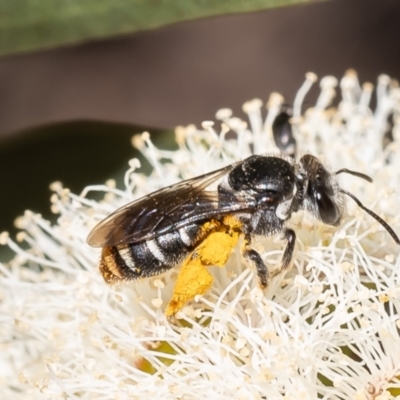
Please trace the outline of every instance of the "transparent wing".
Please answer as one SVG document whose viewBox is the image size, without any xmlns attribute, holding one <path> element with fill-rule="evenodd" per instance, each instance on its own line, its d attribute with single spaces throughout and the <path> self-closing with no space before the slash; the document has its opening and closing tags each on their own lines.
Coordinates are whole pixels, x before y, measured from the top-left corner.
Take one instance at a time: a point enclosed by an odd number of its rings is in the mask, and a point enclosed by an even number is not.
<svg viewBox="0 0 400 400">
<path fill-rule="evenodd" d="M 210 217 L 209 211 L 217 212 L 219 199 L 216 192 L 206 192 L 205 189 L 228 173 L 237 164 L 233 164 L 223 168 L 201 176 L 186 180 L 176 184 L 159 190 L 132 202 L 120 208 L 103 220 L 92 230 L 87 239 L 87 244 L 96 247 L 112 246 L 123 243 L 133 243 L 150 239 L 154 237 L 179 228 L 190 222 L 197 221 Z"/>
<path fill-rule="evenodd" d="M 135 243 L 150 239 L 181 228 L 191 223 L 207 220 L 228 214 L 254 211 L 257 206 L 257 195 L 242 195 L 204 190 L 230 172 L 237 164 L 233 164 L 219 170 L 166 187 L 130 203 L 117 210 L 102 221 L 92 230 L 87 239 L 88 244 L 94 247 L 114 246 L 125 243 Z M 272 192 L 267 197 L 265 192 L 262 196 L 264 206 L 275 206 L 280 199 Z"/>
</svg>

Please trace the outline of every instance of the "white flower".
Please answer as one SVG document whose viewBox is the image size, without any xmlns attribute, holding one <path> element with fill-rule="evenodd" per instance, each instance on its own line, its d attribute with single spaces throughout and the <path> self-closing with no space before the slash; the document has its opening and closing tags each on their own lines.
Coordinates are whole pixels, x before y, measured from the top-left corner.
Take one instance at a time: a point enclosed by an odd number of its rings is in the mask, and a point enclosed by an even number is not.
<svg viewBox="0 0 400 400">
<path fill-rule="evenodd" d="M 245 266 L 238 250 L 234 253 L 225 268 L 214 268 L 215 281 L 211 290 L 178 313 L 179 321 L 167 321 L 162 312 L 170 297 L 176 270 L 161 277 L 119 287 L 105 285 L 97 269 L 99 251 L 86 246 L 87 233 L 96 223 L 116 208 L 151 191 L 223 166 L 256 153 L 277 151 L 272 139 L 271 126 L 283 98 L 275 93 L 268 102 L 269 112 L 265 119 L 261 100 L 253 100 L 244 105 L 249 123 L 233 116 L 229 109 L 217 112 L 218 123 L 204 122 L 201 130 L 193 126 L 176 128 L 179 150 L 171 152 L 154 148 L 147 132 L 132 139 L 155 168 L 150 178 L 137 173 L 138 161 L 133 159 L 125 176 L 125 189 L 116 189 L 114 182 L 87 187 L 81 195 L 74 195 L 57 183 L 53 184 L 52 208 L 60 215 L 57 225 L 51 226 L 38 215 L 28 212 L 17 221 L 22 230 L 15 243 L 6 233 L 0 234 L 0 241 L 13 249 L 17 255 L 9 264 L 0 264 L 0 351 L 0 398 L 159 399 L 389 399 L 400 393 L 400 268 L 399 249 L 385 230 L 350 199 L 347 203 L 347 213 L 340 227 L 334 230 L 301 215 L 292 218 L 298 236 L 297 251 L 293 268 L 287 274 L 274 278 L 265 294 L 258 287 L 254 272 Z M 294 102 L 293 127 L 299 146 L 298 153 L 311 152 L 337 169 L 345 167 L 371 175 L 374 179 L 372 185 L 351 175 L 341 177 L 341 184 L 387 221 L 396 231 L 400 232 L 400 91 L 387 76 L 379 76 L 375 112 L 369 106 L 373 90 L 371 83 L 360 86 L 355 72 L 350 72 L 340 81 L 341 99 L 336 109 L 331 106 L 338 82 L 333 76 L 321 79 L 321 91 L 315 106 L 301 113 L 303 98 L 316 77 L 309 73 Z M 273 269 L 279 262 L 283 245 L 263 239 L 257 246 L 267 264 Z M 383 150 L 381 141 L 388 128 L 389 115 L 393 120 L 393 141 Z M 93 191 L 104 192 L 104 200 L 97 202 L 87 196 Z M 25 251 L 17 241 L 28 243 Z"/>
</svg>

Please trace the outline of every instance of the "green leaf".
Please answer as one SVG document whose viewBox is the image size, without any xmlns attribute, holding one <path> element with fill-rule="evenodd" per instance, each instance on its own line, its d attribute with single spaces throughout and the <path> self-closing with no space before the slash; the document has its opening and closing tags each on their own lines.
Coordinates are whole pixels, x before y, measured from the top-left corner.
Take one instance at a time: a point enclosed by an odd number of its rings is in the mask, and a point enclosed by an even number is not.
<svg viewBox="0 0 400 400">
<path fill-rule="evenodd" d="M 96 38 L 102 38 L 160 27 L 172 23 L 203 17 L 214 16 L 220 14 L 247 12 L 311 1 L 316 0 L 0 0 L 0 55 L 25 51 L 29 51 L 74 43 Z"/>
</svg>

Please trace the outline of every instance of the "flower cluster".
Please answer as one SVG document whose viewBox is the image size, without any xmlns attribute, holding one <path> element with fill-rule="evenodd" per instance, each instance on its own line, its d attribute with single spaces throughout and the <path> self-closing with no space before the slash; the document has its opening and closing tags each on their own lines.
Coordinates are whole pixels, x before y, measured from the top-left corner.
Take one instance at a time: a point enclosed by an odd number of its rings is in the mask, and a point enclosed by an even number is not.
<svg viewBox="0 0 400 400">
<path fill-rule="evenodd" d="M 168 320 L 162 312 L 170 296 L 177 271 L 140 282 L 114 287 L 105 284 L 97 269 L 99 251 L 86 245 L 87 234 L 94 225 L 118 207 L 151 191 L 223 166 L 251 155 L 276 152 L 271 126 L 284 100 L 279 94 L 272 94 L 267 104 L 268 112 L 265 118 L 261 100 L 252 100 L 243 106 L 248 122 L 233 116 L 231 110 L 223 109 L 216 114 L 217 123 L 204 122 L 201 129 L 191 126 L 176 128 L 177 151 L 166 151 L 155 148 L 146 132 L 132 140 L 154 167 L 148 178 L 136 171 L 140 166 L 137 160 L 131 160 L 125 176 L 125 189 L 118 189 L 112 180 L 103 185 L 89 186 L 78 196 L 58 183 L 53 183 L 52 210 L 59 215 L 57 224 L 51 225 L 36 214 L 28 212 L 16 222 L 21 230 L 14 242 L 6 233 L 0 234 L 0 242 L 9 246 L 16 254 L 13 260 L 0 266 L 0 398 L 97 399 L 316 399 L 388 399 L 400 394 L 400 250 L 382 226 L 350 200 L 340 228 L 330 228 L 298 212 L 290 222 L 298 234 L 297 250 L 293 267 L 287 274 L 275 277 L 265 293 L 258 288 L 254 271 L 245 266 L 239 250 L 234 252 L 225 268 L 214 268 L 215 283 L 210 291 L 182 309 L 175 320 Z M 331 76 L 320 80 L 320 93 L 314 107 L 302 112 L 303 100 L 317 76 L 308 74 L 294 101 L 292 123 L 299 154 L 310 152 L 337 169 L 345 167 L 365 173 L 375 178 L 372 184 L 351 175 L 341 177 L 341 183 L 390 224 L 396 232 L 400 231 L 400 89 L 386 76 L 379 76 L 376 92 L 376 106 L 372 109 L 373 86 L 368 83 L 361 86 L 354 71 L 349 71 L 339 82 Z M 262 239 L 256 247 L 271 270 L 278 265 L 282 252 L 282 243 Z M 104 199 L 98 202 L 90 196 L 92 192 L 104 192 Z M 338 83 L 342 99 L 335 100 Z"/>
</svg>

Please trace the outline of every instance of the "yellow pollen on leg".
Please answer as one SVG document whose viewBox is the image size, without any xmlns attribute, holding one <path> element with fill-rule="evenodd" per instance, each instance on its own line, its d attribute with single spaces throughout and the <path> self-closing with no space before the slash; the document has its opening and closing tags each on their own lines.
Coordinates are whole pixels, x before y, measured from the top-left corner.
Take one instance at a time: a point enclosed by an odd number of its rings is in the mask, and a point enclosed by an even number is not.
<svg viewBox="0 0 400 400">
<path fill-rule="evenodd" d="M 172 316 L 197 295 L 202 295 L 212 286 L 213 278 L 206 268 L 209 266 L 216 266 L 223 267 L 228 260 L 240 237 L 240 232 L 238 228 L 237 220 L 232 218 L 231 220 L 227 220 L 228 224 L 220 225 L 217 230 L 211 232 L 196 249 L 194 253 L 189 256 L 183 264 L 177 279 L 171 301 L 168 306 L 165 313 L 168 316 Z"/>
<path fill-rule="evenodd" d="M 165 312 L 165 315 L 169 317 L 174 315 L 178 311 L 189 301 L 193 299 L 196 295 L 205 293 L 211 286 L 214 278 L 212 276 L 205 267 L 200 258 L 191 258 L 191 257 L 186 260 L 182 266 L 175 285 L 173 294 Z"/>
</svg>

